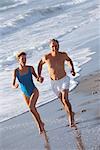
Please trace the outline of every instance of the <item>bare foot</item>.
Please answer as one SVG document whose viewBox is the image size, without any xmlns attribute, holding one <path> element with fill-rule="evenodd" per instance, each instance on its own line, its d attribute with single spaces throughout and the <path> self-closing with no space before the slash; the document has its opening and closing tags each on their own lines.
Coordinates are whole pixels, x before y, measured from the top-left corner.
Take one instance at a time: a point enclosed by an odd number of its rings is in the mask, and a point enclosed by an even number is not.
<svg viewBox="0 0 100 150">
<path fill-rule="evenodd" d="M 44 125 L 46 125 L 42 122 L 41 126 L 39 130 L 39 134 L 41 134 L 45 132 Z"/>
<path fill-rule="evenodd" d="M 71 117 L 69 114 L 69 123 L 70 127 L 75 127 L 75 125 L 74 114 L 76 113 L 72 112 Z"/>
<path fill-rule="evenodd" d="M 45 129 L 40 131 L 39 132 L 40 135 L 44 135 L 45 131 L 46 133 Z"/>
</svg>

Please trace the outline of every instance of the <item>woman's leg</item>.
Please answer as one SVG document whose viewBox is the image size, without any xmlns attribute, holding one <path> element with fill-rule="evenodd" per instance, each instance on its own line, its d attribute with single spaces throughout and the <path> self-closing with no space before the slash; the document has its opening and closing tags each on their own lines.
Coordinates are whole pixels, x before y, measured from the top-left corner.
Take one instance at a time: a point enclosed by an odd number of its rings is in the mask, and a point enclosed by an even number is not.
<svg viewBox="0 0 100 150">
<path fill-rule="evenodd" d="M 36 123 L 38 128 L 39 128 L 39 133 L 42 134 L 42 132 L 46 131 L 44 129 L 44 124 L 41 119 L 39 114 L 35 106 L 38 98 L 39 97 L 39 93 L 38 89 L 34 89 L 34 90 L 29 100 L 29 98 L 28 98 L 24 95 L 25 100 L 30 109 L 31 112 L 34 119 Z"/>
</svg>

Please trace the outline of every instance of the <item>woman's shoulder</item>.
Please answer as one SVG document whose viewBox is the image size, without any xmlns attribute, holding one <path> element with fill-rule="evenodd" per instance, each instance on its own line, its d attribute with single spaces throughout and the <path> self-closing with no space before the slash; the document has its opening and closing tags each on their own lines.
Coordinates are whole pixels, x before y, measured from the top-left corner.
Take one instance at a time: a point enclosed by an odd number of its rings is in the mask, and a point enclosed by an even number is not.
<svg viewBox="0 0 100 150">
<path fill-rule="evenodd" d="M 19 68 L 15 68 L 14 71 L 15 72 L 19 71 Z"/>
<path fill-rule="evenodd" d="M 19 68 L 15 68 L 13 71 L 14 74 L 17 75 L 19 71 Z"/>
<path fill-rule="evenodd" d="M 30 69 L 34 67 L 33 66 L 29 65 L 25 66 Z"/>
<path fill-rule="evenodd" d="M 28 65 L 26 66 L 29 71 L 32 72 L 34 69 L 34 67 L 30 65 Z"/>
</svg>

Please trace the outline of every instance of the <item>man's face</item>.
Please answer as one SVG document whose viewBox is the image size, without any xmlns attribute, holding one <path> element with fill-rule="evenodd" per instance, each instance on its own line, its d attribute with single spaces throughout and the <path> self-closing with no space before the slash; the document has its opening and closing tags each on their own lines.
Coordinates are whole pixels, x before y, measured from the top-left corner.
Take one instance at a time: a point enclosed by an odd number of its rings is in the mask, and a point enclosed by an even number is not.
<svg viewBox="0 0 100 150">
<path fill-rule="evenodd" d="M 26 62 L 26 55 L 21 55 L 19 58 L 19 63 L 23 66 L 25 66 Z"/>
<path fill-rule="evenodd" d="M 50 47 L 53 52 L 57 52 L 59 48 L 58 43 L 55 41 L 51 41 L 50 43 Z"/>
</svg>

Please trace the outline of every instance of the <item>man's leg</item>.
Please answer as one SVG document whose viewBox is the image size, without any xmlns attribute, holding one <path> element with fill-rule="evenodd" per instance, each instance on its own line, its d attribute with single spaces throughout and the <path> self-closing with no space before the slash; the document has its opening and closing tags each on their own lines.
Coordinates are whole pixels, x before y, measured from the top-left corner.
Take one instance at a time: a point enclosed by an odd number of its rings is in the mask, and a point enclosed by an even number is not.
<svg viewBox="0 0 100 150">
<path fill-rule="evenodd" d="M 66 89 L 62 91 L 60 95 L 59 95 L 62 103 L 66 112 L 67 112 L 70 126 L 72 127 L 74 124 L 74 113 L 72 111 L 72 107 L 68 99 L 68 94 L 69 90 Z"/>
</svg>

